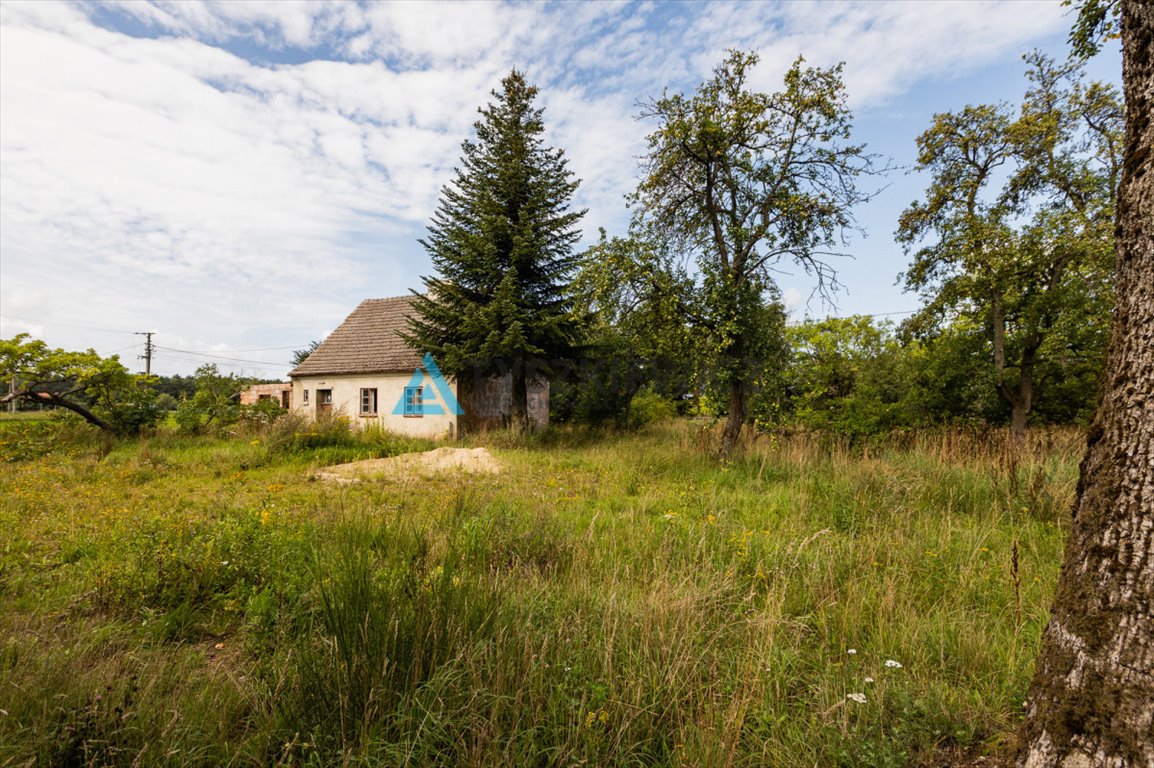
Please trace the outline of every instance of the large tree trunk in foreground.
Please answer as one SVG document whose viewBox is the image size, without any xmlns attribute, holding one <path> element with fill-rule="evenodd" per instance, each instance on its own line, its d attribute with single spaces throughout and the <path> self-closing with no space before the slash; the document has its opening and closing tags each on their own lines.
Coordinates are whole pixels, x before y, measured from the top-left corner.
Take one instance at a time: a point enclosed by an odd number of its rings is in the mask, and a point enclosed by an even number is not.
<svg viewBox="0 0 1154 768">
<path fill-rule="evenodd" d="M 1119 194 L 1117 228 L 1117 305 L 1099 407 L 1092 425 L 1081 470 L 1072 530 L 1067 545 L 1052 616 L 1045 632 L 1023 727 L 1024 742 L 1018 765 L 1024 768 L 1148 768 L 1154 765 L 1154 156 L 1154 4 L 1133 0 L 1122 4 L 1123 75 L 1127 124 L 1125 162 Z"/>
</svg>

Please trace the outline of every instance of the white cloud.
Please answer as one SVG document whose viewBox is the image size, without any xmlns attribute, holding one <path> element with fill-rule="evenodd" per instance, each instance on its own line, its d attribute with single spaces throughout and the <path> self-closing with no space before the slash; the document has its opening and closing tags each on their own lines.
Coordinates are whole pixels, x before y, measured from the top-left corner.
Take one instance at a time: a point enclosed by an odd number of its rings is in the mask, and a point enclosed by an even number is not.
<svg viewBox="0 0 1154 768">
<path fill-rule="evenodd" d="M 802 306 L 803 302 L 803 297 L 801 291 L 795 287 L 788 287 L 782 293 L 782 302 L 788 314 Z"/>
<path fill-rule="evenodd" d="M 511 67 L 522 68 L 541 89 L 549 141 L 563 148 L 582 184 L 575 205 L 591 209 L 583 224 L 591 241 L 599 224 L 620 232 L 627 221 L 622 198 L 632 187 L 647 125 L 634 120 L 638 101 L 671 90 L 692 90 L 731 47 L 759 48 L 764 56 L 757 83 L 772 90 L 798 51 L 822 66 L 845 59 L 848 89 L 856 105 L 888 104 L 926 77 L 948 78 L 1019 51 L 1068 22 L 1057 3 L 721 3 L 695 4 L 561 3 L 557 4 L 284 2 L 125 2 L 103 4 L 11 3 L 0 5 L 0 282 L 5 334 L 31 317 L 68 347 L 94 344 L 70 323 L 129 330 L 156 328 L 183 349 L 236 349 L 306 343 L 340 320 L 362 297 L 402 293 L 429 269 L 419 238 L 456 163 L 479 107 Z M 118 13 L 157 37 L 135 37 L 109 28 Z"/>
</svg>

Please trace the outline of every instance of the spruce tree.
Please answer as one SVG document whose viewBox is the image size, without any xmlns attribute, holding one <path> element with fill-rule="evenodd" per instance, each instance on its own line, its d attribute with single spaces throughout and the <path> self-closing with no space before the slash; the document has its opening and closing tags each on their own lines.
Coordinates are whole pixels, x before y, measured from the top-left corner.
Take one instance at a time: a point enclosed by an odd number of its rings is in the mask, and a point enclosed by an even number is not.
<svg viewBox="0 0 1154 768">
<path fill-rule="evenodd" d="M 527 84 L 522 73 L 514 70 L 503 80 L 494 102 L 480 108 L 475 139 L 462 142 L 463 157 L 453 182 L 443 187 L 439 204 L 421 244 L 430 255 L 438 275 L 422 278 L 427 292 L 414 297 L 415 312 L 406 339 L 418 349 L 432 353 L 442 370 L 464 384 L 479 376 L 512 373 L 512 421 L 517 428 L 527 426 L 527 376 L 551 374 L 552 366 L 571 357 L 577 339 L 570 279 L 578 263 L 573 248 L 581 234 L 575 226 L 585 212 L 570 210 L 570 199 L 580 183 L 569 170 L 562 150 L 543 146 L 542 109 L 532 106 L 538 88 Z"/>
</svg>

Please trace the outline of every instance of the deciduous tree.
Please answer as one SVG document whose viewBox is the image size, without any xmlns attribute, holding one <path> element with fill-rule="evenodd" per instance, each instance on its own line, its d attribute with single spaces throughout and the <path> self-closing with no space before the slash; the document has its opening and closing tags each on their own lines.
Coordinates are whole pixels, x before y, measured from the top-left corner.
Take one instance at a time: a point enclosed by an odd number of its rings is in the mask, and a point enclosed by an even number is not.
<svg viewBox="0 0 1154 768">
<path fill-rule="evenodd" d="M 582 254 L 580 268 L 574 283 L 579 315 L 587 319 L 585 354 L 570 378 L 558 392 L 569 417 L 593 423 L 612 419 L 622 426 L 630 421 L 630 402 L 642 387 L 668 399 L 679 399 L 693 390 L 697 359 L 691 322 L 682 309 L 691 281 L 673 265 L 659 244 L 640 236 L 608 238 L 603 230 L 601 240 Z"/>
<path fill-rule="evenodd" d="M 155 405 L 155 393 L 146 388 L 146 378 L 129 373 L 114 355 L 104 359 L 91 349 L 80 352 L 49 348 L 45 342 L 31 338 L 28 334 L 19 334 L 11 339 L 0 340 L 0 381 L 8 385 L 0 404 L 18 400 L 67 409 L 79 415 L 86 421 L 109 433 L 124 434 L 138 431 L 155 423 L 159 415 Z"/>
<path fill-rule="evenodd" d="M 1073 524 L 1067 543 L 1051 619 L 1046 628 L 1027 707 L 1020 768 L 1146 768 L 1154 764 L 1154 4 L 1125 0 L 1120 4 L 1126 129 L 1116 223 L 1116 305 L 1100 403 L 1091 427 L 1077 490 Z M 1106 3 L 1085 2 L 1081 22 L 1075 30 L 1075 42 L 1089 48 L 1087 33 L 1109 17 Z"/>
<path fill-rule="evenodd" d="M 697 258 L 699 325 L 706 330 L 729 407 L 720 450 L 725 454 L 734 448 L 747 417 L 746 399 L 751 385 L 750 356 L 759 331 L 753 320 L 763 314 L 774 285 L 770 270 L 784 260 L 794 262 L 816 275 L 820 290 L 836 287 L 836 275 L 828 260 L 853 222 L 851 207 L 867 197 L 855 186 L 859 177 L 874 168 L 862 145 L 849 144 L 851 121 L 840 68 L 807 68 L 800 57 L 785 74 L 783 90 L 770 94 L 754 91 L 747 85 L 757 54 L 733 51 L 692 96 L 666 94 L 643 105 L 642 116 L 659 121 L 642 160 L 644 175 L 635 196 L 639 224 L 649 231 L 668 234 L 684 252 Z"/>
<path fill-rule="evenodd" d="M 961 317 L 986 329 L 997 392 L 1010 407 L 1012 432 L 1021 439 L 1038 398 L 1043 366 L 1054 356 L 1097 360 L 1101 348 L 1092 345 L 1107 325 L 1112 298 L 1109 281 L 1111 252 L 1110 232 L 1120 162 L 1121 104 L 1112 87 L 1082 83 L 1078 66 L 1058 65 L 1037 53 L 1028 56 L 1030 87 L 1016 116 L 1007 105 L 968 106 L 959 112 L 936 115 L 932 126 L 918 138 L 918 169 L 930 172 L 932 179 L 924 201 L 914 203 L 902 214 L 897 235 L 914 259 L 904 278 L 905 287 L 920 292 L 927 304 L 906 326 L 931 336 Z"/>
</svg>

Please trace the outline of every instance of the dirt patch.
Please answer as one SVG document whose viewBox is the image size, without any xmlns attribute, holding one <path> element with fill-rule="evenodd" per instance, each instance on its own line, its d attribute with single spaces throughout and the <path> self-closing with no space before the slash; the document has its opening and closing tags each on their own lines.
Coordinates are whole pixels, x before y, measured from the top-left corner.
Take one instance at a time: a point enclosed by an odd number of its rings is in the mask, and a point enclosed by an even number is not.
<svg viewBox="0 0 1154 768">
<path fill-rule="evenodd" d="M 403 454 L 394 457 L 341 464 L 327 467 L 316 473 L 319 479 L 336 482 L 357 482 L 363 479 L 387 478 L 423 477 L 446 472 L 460 472 L 472 474 L 497 474 L 501 472 L 501 464 L 484 448 L 467 449 L 446 447 L 424 452 Z"/>
</svg>

